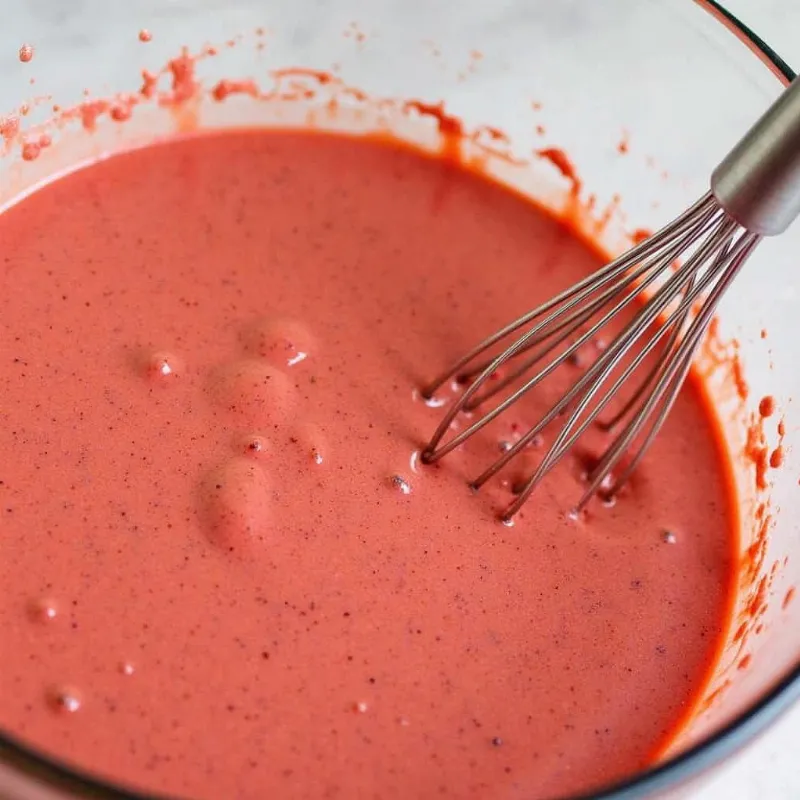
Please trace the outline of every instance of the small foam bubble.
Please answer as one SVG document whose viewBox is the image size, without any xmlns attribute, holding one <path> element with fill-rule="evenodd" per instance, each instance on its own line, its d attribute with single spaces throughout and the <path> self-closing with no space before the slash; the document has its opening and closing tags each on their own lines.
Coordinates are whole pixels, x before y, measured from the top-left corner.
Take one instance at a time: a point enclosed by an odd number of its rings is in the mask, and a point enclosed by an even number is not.
<svg viewBox="0 0 800 800">
<path fill-rule="evenodd" d="M 119 669 L 120 673 L 126 676 L 132 676 L 135 672 L 135 668 L 133 664 L 127 661 L 119 663 Z"/>
<path fill-rule="evenodd" d="M 402 475 L 397 474 L 390 476 L 389 481 L 390 485 L 404 495 L 409 495 L 413 489 L 410 484 Z"/>
<path fill-rule="evenodd" d="M 677 541 L 677 536 L 673 531 L 669 530 L 664 530 L 662 533 L 662 541 L 667 544 L 675 544 Z"/>
<path fill-rule="evenodd" d="M 413 402 L 423 402 L 427 407 L 438 408 L 444 406 L 448 400 L 434 396 L 428 397 L 424 396 L 418 388 L 414 387 L 411 391 L 411 397 Z"/>
<path fill-rule="evenodd" d="M 166 385 L 178 378 L 185 372 L 185 365 L 180 357 L 173 353 L 165 351 L 156 351 L 147 354 L 144 358 L 144 368 L 145 376 L 154 382 Z"/>
<path fill-rule="evenodd" d="M 261 357 L 278 367 L 294 367 L 307 359 L 316 348 L 316 343 L 308 327 L 295 320 L 276 316 L 266 316 L 253 322 L 243 330 L 241 338 L 245 351 L 249 354 Z"/>
<path fill-rule="evenodd" d="M 313 464 L 320 466 L 324 463 L 328 454 L 327 441 L 323 431 L 315 424 L 304 424 L 299 426 L 295 433 L 290 440 L 292 444 L 300 447 L 304 457 L 308 458 Z"/>
<path fill-rule="evenodd" d="M 602 494 L 600 497 L 603 506 L 609 508 L 613 508 L 616 504 L 617 500 L 616 495 L 612 494 Z"/>
<path fill-rule="evenodd" d="M 271 516 L 269 485 L 265 472 L 254 459 L 243 457 L 234 458 L 208 473 L 201 482 L 199 491 L 202 507 L 202 516 L 211 539 L 220 545 L 229 549 L 240 549 L 254 540 L 261 539 L 268 529 Z"/>
<path fill-rule="evenodd" d="M 59 713 L 71 714 L 77 712 L 82 707 L 82 699 L 81 694 L 76 688 L 69 686 L 52 687 L 47 694 L 48 703 L 53 710 Z"/>
<path fill-rule="evenodd" d="M 59 611 L 58 604 L 51 598 L 38 598 L 30 602 L 28 609 L 28 614 L 33 621 L 41 623 L 47 623 L 55 621 L 58 616 Z"/>
<path fill-rule="evenodd" d="M 433 408 L 440 408 L 446 404 L 447 400 L 444 398 L 433 396 L 426 398 L 422 398 L 426 406 Z"/>
<path fill-rule="evenodd" d="M 239 441 L 239 448 L 244 455 L 252 457 L 262 457 L 267 454 L 268 446 L 268 441 L 265 436 L 258 434 L 245 434 Z"/>
<path fill-rule="evenodd" d="M 359 713 L 365 713 L 369 710 L 369 706 L 367 702 L 363 701 L 359 701 L 354 704 L 354 710 Z"/>
</svg>

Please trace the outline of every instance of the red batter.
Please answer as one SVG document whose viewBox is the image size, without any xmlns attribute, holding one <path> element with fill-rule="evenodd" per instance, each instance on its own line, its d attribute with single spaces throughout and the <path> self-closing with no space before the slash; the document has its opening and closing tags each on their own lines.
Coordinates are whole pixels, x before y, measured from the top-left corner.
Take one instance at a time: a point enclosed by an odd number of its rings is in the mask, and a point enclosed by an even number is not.
<svg viewBox="0 0 800 800">
<path fill-rule="evenodd" d="M 733 565 L 733 521 L 722 455 L 700 393 L 690 385 L 627 490 L 612 507 L 593 502 L 587 520 L 573 521 L 565 514 L 580 493 L 586 449 L 564 461 L 508 529 L 494 515 L 511 494 L 500 482 L 474 497 L 463 480 L 578 372 L 575 365 L 483 439 L 434 468 L 415 468 L 412 458 L 442 413 L 419 400 L 413 390 L 481 337 L 598 266 L 600 257 L 569 230 L 529 204 L 468 172 L 391 144 L 307 134 L 244 132 L 199 136 L 120 155 L 58 180 L 0 216 L 0 445 L 1 725 L 38 748 L 135 788 L 202 798 L 544 798 L 619 778 L 644 765 L 669 741 L 706 679 L 727 620 Z"/>
</svg>

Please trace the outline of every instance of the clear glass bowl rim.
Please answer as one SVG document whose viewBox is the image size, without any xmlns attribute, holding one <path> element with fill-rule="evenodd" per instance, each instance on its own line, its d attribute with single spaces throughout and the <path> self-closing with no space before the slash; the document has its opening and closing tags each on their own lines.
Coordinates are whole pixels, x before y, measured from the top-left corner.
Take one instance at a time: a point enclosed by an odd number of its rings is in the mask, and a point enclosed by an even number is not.
<svg viewBox="0 0 800 800">
<path fill-rule="evenodd" d="M 589 793 L 558 798 L 552 800 L 632 800 L 651 797 L 689 782 L 695 777 L 719 764 L 752 741 L 800 699 L 800 658 L 796 666 L 770 691 L 731 722 L 706 740 L 673 758 L 612 785 L 593 790 Z M 60 790 L 67 796 L 92 798 L 96 800 L 179 800 L 165 795 L 147 795 L 119 787 L 46 756 L 25 745 L 14 737 L 0 730 L 0 761 L 38 783 Z M 752 30 L 716 0 L 694 0 L 697 4 L 713 16 L 741 41 L 786 85 L 797 76 L 783 59 Z"/>
</svg>

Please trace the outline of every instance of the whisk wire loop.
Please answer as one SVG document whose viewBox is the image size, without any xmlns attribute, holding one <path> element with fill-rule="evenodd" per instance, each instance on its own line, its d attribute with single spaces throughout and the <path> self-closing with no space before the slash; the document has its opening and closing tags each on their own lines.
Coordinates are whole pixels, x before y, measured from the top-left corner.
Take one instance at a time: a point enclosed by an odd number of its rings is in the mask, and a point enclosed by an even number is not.
<svg viewBox="0 0 800 800">
<path fill-rule="evenodd" d="M 538 434 L 575 400 L 581 398 L 535 474 L 541 476 L 556 464 L 566 450 L 570 448 L 603 410 L 622 385 L 650 353 L 669 330 L 669 320 L 642 349 L 576 431 L 572 433 L 583 412 L 633 345 L 675 299 L 686 281 L 695 274 L 696 262 L 704 258 L 715 245 L 712 240 L 705 243 L 697 253 L 671 277 L 660 291 L 628 324 L 610 346 L 548 412 L 534 429 Z M 526 446 L 524 437 L 508 450 L 487 470 L 472 483 L 477 489 L 496 473 Z M 690 295 L 687 307 L 706 286 L 712 276 L 708 275 Z M 731 230 L 736 226 L 732 221 L 721 220 L 718 224 L 718 231 Z M 589 331 L 594 335 L 606 318 Z"/>
<path fill-rule="evenodd" d="M 536 318 L 570 300 L 588 287 L 590 293 L 603 286 L 618 275 L 623 273 L 639 260 L 657 251 L 661 240 L 681 233 L 696 224 L 697 220 L 692 219 L 692 214 L 702 214 L 710 209 L 712 213 L 716 210 L 712 195 L 708 192 L 688 210 L 647 239 L 639 243 L 610 263 L 565 290 L 538 307 L 526 313 L 485 339 L 457 361 L 452 366 L 423 388 L 421 393 L 424 398 L 430 399 L 438 389 L 454 376 L 463 373 L 463 369 L 478 356 L 532 321 Z"/>
<path fill-rule="evenodd" d="M 551 445 L 501 517 L 509 523 L 544 477 L 594 423 L 614 437 L 587 476 L 587 486 L 575 510 L 583 509 L 590 498 L 601 491 L 609 500 L 630 477 L 665 420 L 690 369 L 694 354 L 719 302 L 763 236 L 781 234 L 800 214 L 800 78 L 795 79 L 711 173 L 710 190 L 678 217 L 616 259 L 483 340 L 421 391 L 426 399 L 455 377 L 466 389 L 447 411 L 422 454 L 424 464 L 439 460 L 495 420 L 592 341 L 599 345 L 610 331 L 620 329 L 596 359 L 542 417 L 471 483 L 477 489 L 499 472 L 560 415 L 567 418 Z M 461 413 L 480 416 L 461 432 L 444 441 Z M 633 389 L 614 412 L 613 406 L 630 384 Z M 480 412 L 492 398 L 502 397 L 493 408 Z M 642 366 L 646 371 L 637 384 L 633 377 Z M 612 412 L 609 420 L 599 419 L 607 408 Z M 639 310 L 632 314 L 631 305 L 641 302 Z"/>
<path fill-rule="evenodd" d="M 630 443 L 649 421 L 650 428 L 637 450 L 623 470 L 607 491 L 612 495 L 628 480 L 655 436 L 662 426 L 673 404 L 691 366 L 693 353 L 709 324 L 720 299 L 740 270 L 757 243 L 758 237 L 751 233 L 752 238 L 728 266 L 712 290 L 697 317 L 693 320 L 676 350 L 674 359 L 666 361 L 653 391 L 637 414 L 631 419 L 624 432 L 619 435 L 591 476 L 591 482 L 576 509 L 581 510 L 614 467 Z M 661 406 L 654 419 L 649 420 L 652 411 L 660 402 Z"/>
<path fill-rule="evenodd" d="M 483 341 L 422 391 L 423 397 L 430 398 L 445 382 L 456 377 L 466 379 L 477 370 L 464 374 L 464 369 L 474 359 L 527 324 L 537 323 L 514 343 L 488 363 L 445 414 L 423 454 L 425 463 L 433 463 L 449 453 L 501 414 L 531 388 L 549 375 L 587 341 L 592 338 L 590 333 L 571 346 L 559 361 L 548 365 L 509 398 L 445 444 L 439 446 L 455 418 L 464 410 L 471 410 L 479 404 L 471 404 L 476 395 L 491 377 L 507 362 L 525 350 L 529 342 L 534 341 L 554 320 L 557 324 L 562 315 L 621 275 L 626 287 L 634 283 L 640 275 L 652 270 L 653 274 L 645 280 L 644 288 L 654 282 L 660 273 L 673 262 L 680 252 L 702 235 L 719 212 L 709 197 L 705 197 L 692 207 L 699 215 L 696 219 L 686 220 L 691 210 L 659 231 L 652 239 L 676 235 L 679 239 L 667 247 L 666 252 L 660 252 L 656 246 L 657 242 L 646 242 L 636 246 L 622 256 L 537 308 L 519 318 Z M 636 299 L 635 295 L 627 295 L 595 327 L 599 326 Z M 628 280 L 623 277 L 633 264 L 637 254 L 652 258 L 634 271 L 635 276 Z M 612 299 L 620 293 L 615 285 L 605 299 Z M 538 355 L 537 361 L 552 351 L 552 344 Z M 568 335 L 576 328 L 578 323 L 569 327 Z"/>
<path fill-rule="evenodd" d="M 466 387 L 444 415 L 421 457 L 426 464 L 440 460 L 503 414 L 590 343 L 600 341 L 605 330 L 635 304 L 642 305 L 583 374 L 536 422 L 470 483 L 477 490 L 531 444 L 557 417 L 570 414 L 534 472 L 527 478 L 502 516 L 507 522 L 518 512 L 535 488 L 594 423 L 609 431 L 628 420 L 588 476 L 588 486 L 575 509 L 581 510 L 595 493 L 614 494 L 627 479 L 661 426 L 691 365 L 692 356 L 720 298 L 761 237 L 748 233 L 722 209 L 709 193 L 661 230 L 604 267 L 485 339 L 424 389 L 423 396 L 430 397 L 448 380 L 456 379 Z M 644 363 L 655 356 L 655 363 L 608 423 L 599 419 Z M 611 474 L 633 442 L 643 434 L 643 441 L 622 472 L 609 484 Z M 450 437 L 454 420 L 465 411 L 470 424 Z M 472 421 L 468 418 L 505 392 L 501 400 Z M 496 349 L 515 334 L 513 342 L 498 353 Z M 688 253 L 685 263 L 674 267 L 680 257 Z M 507 375 L 501 372 L 514 362 Z"/>
<path fill-rule="evenodd" d="M 581 414 L 588 404 L 594 391 L 598 391 L 611 370 L 606 371 L 590 388 L 533 474 L 529 479 L 507 511 L 507 515 L 513 516 L 541 480 L 570 449 L 614 397 L 637 368 L 671 329 L 680 332 L 680 328 L 670 328 L 674 324 L 681 325 L 699 296 L 711 286 L 713 286 L 697 315 L 672 351 L 667 351 L 655 385 L 640 409 L 605 452 L 588 477 L 589 484 L 575 510 L 581 511 L 588 501 L 605 483 L 611 472 L 648 420 L 653 410 L 666 394 L 667 398 L 660 412 L 651 422 L 652 428 L 623 472 L 604 492 L 611 497 L 627 480 L 661 426 L 688 372 L 694 351 L 711 318 L 720 298 L 745 261 L 754 244 L 748 235 L 742 238 L 715 270 L 710 270 L 700 279 L 695 281 L 678 306 L 637 354 L 634 360 L 616 380 L 599 402 L 574 431 Z"/>
</svg>

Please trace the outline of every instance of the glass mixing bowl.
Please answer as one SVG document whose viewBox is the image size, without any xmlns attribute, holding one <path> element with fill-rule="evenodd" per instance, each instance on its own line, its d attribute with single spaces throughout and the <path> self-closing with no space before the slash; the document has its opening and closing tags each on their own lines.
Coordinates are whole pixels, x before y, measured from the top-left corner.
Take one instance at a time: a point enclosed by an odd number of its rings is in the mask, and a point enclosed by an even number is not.
<svg viewBox="0 0 800 800">
<path fill-rule="evenodd" d="M 206 41 L 220 46 L 219 54 L 198 64 L 199 76 L 210 85 L 218 79 L 267 78 L 270 70 L 292 66 L 331 71 L 371 96 L 441 101 L 471 129 L 491 124 L 508 135 L 507 151 L 525 160 L 542 147 L 557 146 L 569 154 L 583 182 L 587 220 L 605 217 L 600 236 L 610 251 L 625 246 L 625 231 L 658 226 L 705 192 L 713 165 L 792 77 L 791 71 L 764 43 L 715 3 L 668 0 L 496 0 L 492 4 L 477 0 L 308 0 L 130 0 L 124 4 L 97 0 L 6 0 L 0 37 L 5 60 L 0 92 L 0 110 L 11 112 L 35 94 L 21 118 L 22 133 L 45 121 L 55 102 L 65 108 L 91 98 L 139 90 L 142 67 L 157 69 L 186 45 L 196 53 Z M 800 394 L 800 374 L 795 365 L 800 225 L 781 238 L 763 243 L 720 307 L 718 332 L 699 356 L 700 368 L 709 369 L 711 389 L 734 464 L 741 519 L 742 576 L 737 613 L 719 669 L 680 739 L 661 762 L 618 785 L 595 790 L 594 798 L 677 797 L 701 775 L 754 738 L 800 696 L 800 600 L 792 602 L 792 587 L 800 582 L 800 524 L 796 496 L 800 457 L 791 447 L 800 427 L 800 411 L 790 400 Z M 230 103 L 197 102 L 173 114 L 153 103 L 136 108 L 132 124 L 118 125 L 105 114 L 90 137 L 62 120 L 56 143 L 34 162 L 23 162 L 18 138 L 7 144 L 0 165 L 0 202 L 7 202 L 60 169 L 151 135 L 197 124 L 298 121 L 277 104 L 269 110 L 241 96 Z M 6 734 L 0 738 L 0 795 L 9 800 L 137 797 L 29 749 Z M 745 453 L 748 427 L 761 396 L 775 396 L 786 434 L 784 465 L 768 473 L 768 489 L 756 492 L 752 459 Z M 498 174 L 553 207 L 565 201 L 570 187 L 556 170 L 533 159 L 529 169 Z M 726 359 L 736 348 L 749 389 L 746 401 L 731 391 Z M 370 126 L 356 93 L 350 93 L 354 124 Z M 22 64 L 16 54 L 26 41 L 34 46 L 34 59 Z M 779 435 L 775 424 L 765 427 L 766 447 L 776 446 Z M 144 27 L 154 35 L 145 46 L 138 37 Z M 322 112 L 314 120 L 323 127 L 327 120 Z M 238 33 L 243 39 L 225 46 Z"/>
</svg>

